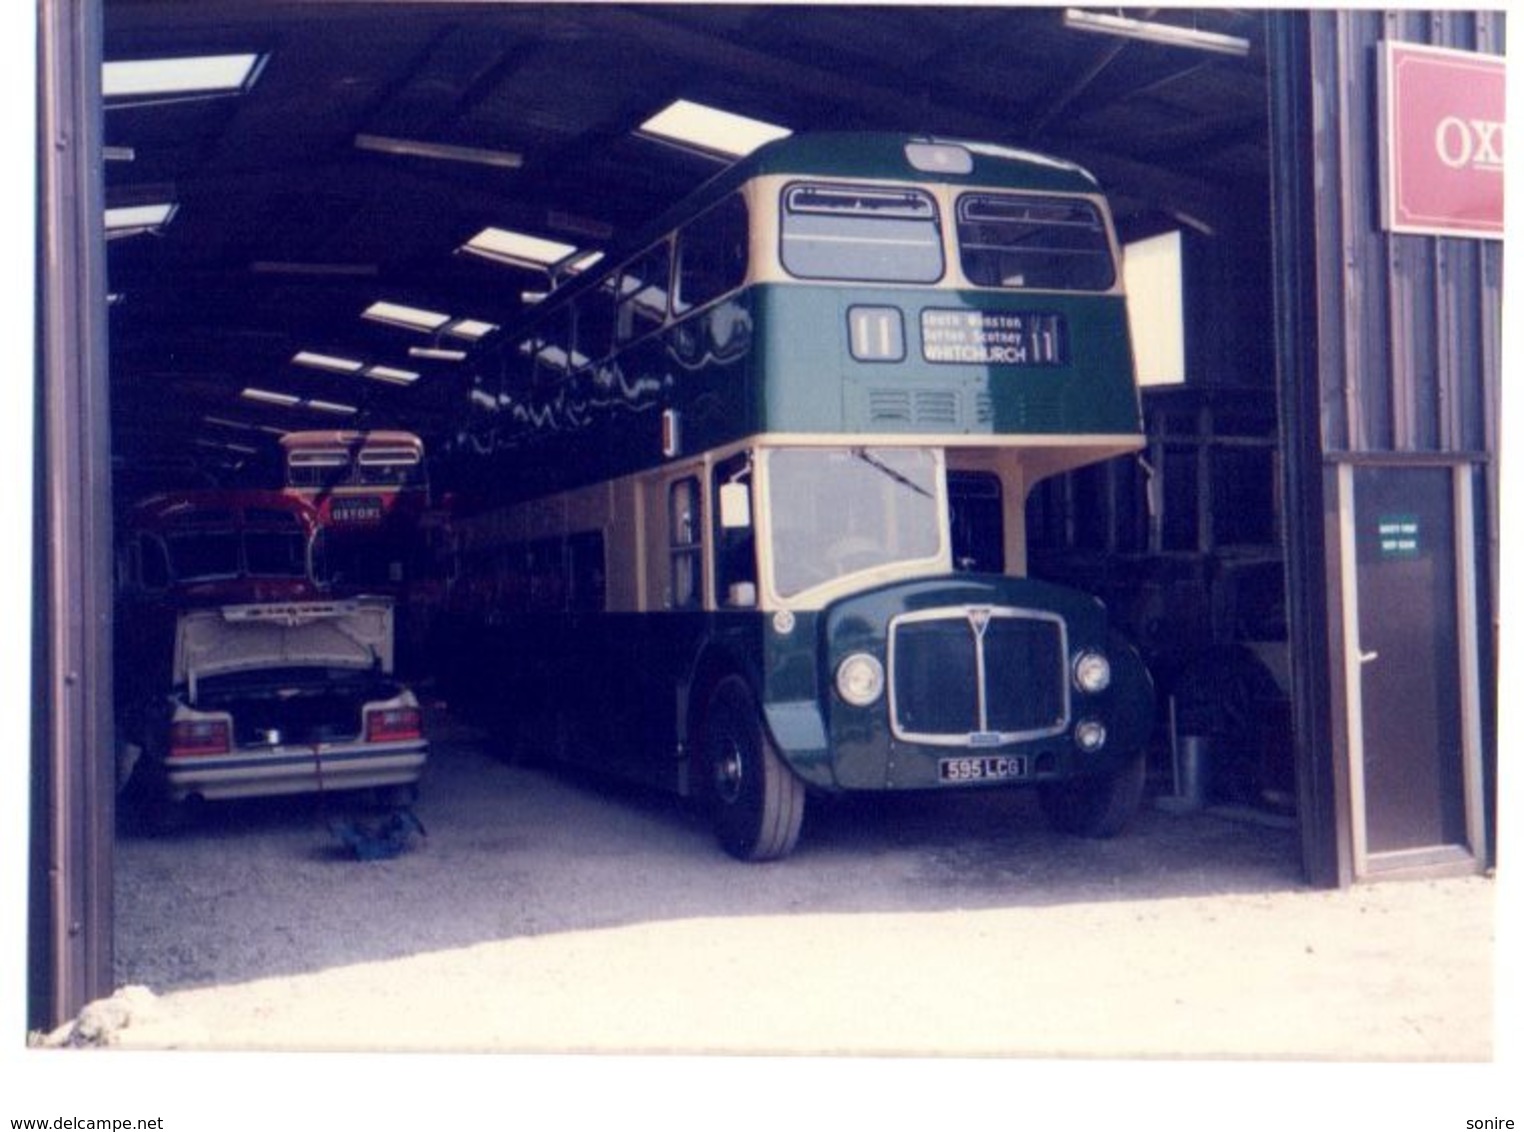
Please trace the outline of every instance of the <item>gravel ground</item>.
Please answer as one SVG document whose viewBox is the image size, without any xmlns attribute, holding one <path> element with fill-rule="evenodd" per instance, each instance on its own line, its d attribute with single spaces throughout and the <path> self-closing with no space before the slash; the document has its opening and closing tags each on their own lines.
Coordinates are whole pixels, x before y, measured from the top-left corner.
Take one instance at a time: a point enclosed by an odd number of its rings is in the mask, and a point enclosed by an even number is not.
<svg viewBox="0 0 1524 1132">
<path fill-rule="evenodd" d="M 1148 807 L 1128 835 L 1106 842 L 1050 834 L 1026 794 L 852 800 L 813 811 L 794 857 L 764 866 L 739 865 L 720 853 L 701 819 L 681 802 L 570 773 L 515 766 L 490 758 L 476 734 L 442 715 L 418 813 L 429 834 L 397 859 L 358 862 L 327 830 L 340 804 L 308 800 L 226 806 L 176 838 L 122 838 L 117 852 L 117 976 L 125 992 L 98 1042 L 131 1050 L 676 1055 L 790 1055 L 788 1063 L 829 1059 L 1077 1059 L 1313 1063 L 1488 1063 L 1493 1057 L 1494 881 L 1484 877 L 1376 884 L 1334 893 L 1303 886 L 1293 830 L 1206 813 L 1179 815 Z"/>
<path fill-rule="evenodd" d="M 228 1049 L 435 1050 L 1156 1056 L 1480 1060 L 1491 1057 L 1492 882 L 1486 878 L 1396 883 L 1325 893 L 1301 886 L 1294 831 L 1204 814 L 1180 816 L 1148 808 L 1126 837 L 1094 842 L 1049 833 L 1025 793 L 854 800 L 813 813 L 795 856 L 773 865 L 742 866 L 720 853 L 700 818 L 681 802 L 578 775 L 505 764 L 485 754 L 478 735 L 442 717 L 418 814 L 429 834 L 395 860 L 355 861 L 326 828 L 341 807 L 312 800 L 225 808 L 177 838 L 121 840 L 118 853 L 117 982 L 147 987 L 180 1029 L 165 1045 Z M 153 1028 L 124 1030 L 122 1044 L 155 1046 Z"/>
</svg>

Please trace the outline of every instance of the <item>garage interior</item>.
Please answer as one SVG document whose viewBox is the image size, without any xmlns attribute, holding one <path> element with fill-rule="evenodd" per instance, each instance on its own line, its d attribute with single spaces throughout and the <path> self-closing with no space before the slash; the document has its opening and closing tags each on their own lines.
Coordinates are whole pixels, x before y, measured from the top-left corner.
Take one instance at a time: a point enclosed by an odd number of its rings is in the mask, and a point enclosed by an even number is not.
<svg viewBox="0 0 1524 1132">
<path fill-rule="evenodd" d="M 1165 695 L 1151 789 L 1165 801 L 1188 794 L 1200 758 L 1215 760 L 1206 795 L 1190 799 L 1256 822 L 1295 855 L 1299 788 L 1288 650 L 1284 408 L 1278 405 L 1272 262 L 1272 148 L 1265 12 L 1168 8 L 1145 21 L 1188 34 L 1117 35 L 1053 8 L 287 2 L 105 0 L 99 34 L 105 316 L 109 377 L 109 508 L 118 521 L 134 501 L 156 490 L 279 483 L 279 435 L 298 428 L 412 429 L 432 452 L 449 449 L 469 387 L 471 349 L 485 329 L 512 324 L 548 286 L 547 272 L 481 245 L 493 230 L 524 233 L 584 251 L 608 247 L 715 174 L 727 158 L 653 136 L 648 122 L 680 99 L 794 130 L 884 130 L 992 140 L 1067 158 L 1092 171 L 1109 197 L 1123 243 L 1173 239 L 1182 280 L 1183 341 L 1178 370 L 1144 393 L 1148 466 L 1120 460 L 1046 483 L 1027 509 L 1033 571 L 1100 593 L 1144 652 Z M 114 64 L 212 56 L 242 60 L 224 88 L 159 89 Z M 388 315 L 400 308 L 445 316 L 425 330 Z"/>
</svg>

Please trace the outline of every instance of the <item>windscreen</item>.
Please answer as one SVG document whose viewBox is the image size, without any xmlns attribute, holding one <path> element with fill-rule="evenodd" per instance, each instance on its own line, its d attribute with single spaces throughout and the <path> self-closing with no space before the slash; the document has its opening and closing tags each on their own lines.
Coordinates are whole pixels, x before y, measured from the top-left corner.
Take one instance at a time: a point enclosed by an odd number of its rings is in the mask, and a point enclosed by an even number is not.
<svg viewBox="0 0 1524 1132">
<path fill-rule="evenodd" d="M 915 448 L 836 448 L 832 449 L 779 449 L 767 453 L 774 585 L 780 596 L 788 597 L 841 577 L 891 564 L 935 560 L 942 551 L 940 464 L 932 450 Z"/>
</svg>

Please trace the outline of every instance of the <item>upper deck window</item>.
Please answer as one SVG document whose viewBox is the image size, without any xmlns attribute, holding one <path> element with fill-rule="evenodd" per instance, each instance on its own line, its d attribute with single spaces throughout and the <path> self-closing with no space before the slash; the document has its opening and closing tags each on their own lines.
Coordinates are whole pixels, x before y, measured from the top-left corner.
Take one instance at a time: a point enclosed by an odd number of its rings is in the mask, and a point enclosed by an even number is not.
<svg viewBox="0 0 1524 1132">
<path fill-rule="evenodd" d="M 1099 210 L 1089 201 L 1076 199 L 971 193 L 962 195 L 957 201 L 957 234 L 963 273 L 977 286 L 1066 291 L 1105 291 L 1114 284 L 1116 272 L 1107 232 Z"/>
<path fill-rule="evenodd" d="M 300 488 L 319 488 L 330 487 L 346 479 L 349 473 L 350 461 L 349 453 L 342 449 L 293 451 L 288 458 L 287 471 L 288 486 Z"/>
<path fill-rule="evenodd" d="M 944 266 L 937 208 L 931 195 L 915 189 L 894 189 L 847 185 L 803 183 L 788 186 L 783 193 L 782 254 L 784 268 L 798 278 L 917 283 L 932 283 L 942 278 Z"/>
<path fill-rule="evenodd" d="M 748 237 L 746 205 L 740 196 L 734 194 L 684 228 L 678 235 L 678 280 L 673 313 L 681 315 L 739 287 L 744 279 L 747 267 Z"/>
<path fill-rule="evenodd" d="M 661 326 L 667 315 L 671 257 L 669 245 L 661 242 L 639 259 L 621 269 L 610 280 L 615 289 L 615 336 L 617 345 L 628 343 Z"/>
<path fill-rule="evenodd" d="M 417 451 L 406 448 L 376 448 L 362 450 L 359 456 L 358 479 L 361 484 L 369 486 L 408 486 L 419 478 L 419 455 Z"/>
</svg>

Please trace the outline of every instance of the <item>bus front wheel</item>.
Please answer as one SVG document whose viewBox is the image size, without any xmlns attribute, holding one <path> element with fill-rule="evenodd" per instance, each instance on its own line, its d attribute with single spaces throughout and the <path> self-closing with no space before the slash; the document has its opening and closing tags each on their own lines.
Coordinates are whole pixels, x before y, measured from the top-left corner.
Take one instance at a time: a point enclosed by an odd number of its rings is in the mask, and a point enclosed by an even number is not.
<svg viewBox="0 0 1524 1132">
<path fill-rule="evenodd" d="M 805 794 L 804 787 L 777 755 L 763 727 L 754 697 L 742 679 L 732 676 L 721 680 L 709 697 L 702 727 L 702 745 L 706 790 L 717 837 L 727 852 L 741 861 L 767 861 L 785 857 L 796 845 L 803 820 Z"/>
<path fill-rule="evenodd" d="M 1050 825 L 1059 831 L 1090 838 L 1108 838 L 1120 833 L 1133 817 L 1140 805 L 1146 779 L 1146 755 L 1140 751 L 1115 773 L 1079 778 L 1066 782 L 1045 785 L 1039 789 L 1041 806 Z"/>
</svg>

